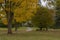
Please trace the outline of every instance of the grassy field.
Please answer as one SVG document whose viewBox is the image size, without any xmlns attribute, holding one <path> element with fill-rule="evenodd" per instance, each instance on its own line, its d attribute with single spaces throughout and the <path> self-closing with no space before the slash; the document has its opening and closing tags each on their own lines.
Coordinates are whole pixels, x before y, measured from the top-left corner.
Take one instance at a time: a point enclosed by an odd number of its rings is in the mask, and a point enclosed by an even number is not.
<svg viewBox="0 0 60 40">
<path fill-rule="evenodd" d="M 16 31 L 18 32 L 14 32 L 14 30 L 12 35 L 8 35 L 7 32 L 7 30 L 5 29 L 1 29 L 0 27 L 0 40 L 60 40 L 60 30 L 50 31 L 32 31 L 28 32 L 24 31 L 26 29 L 22 30 L 23 29 Z"/>
</svg>

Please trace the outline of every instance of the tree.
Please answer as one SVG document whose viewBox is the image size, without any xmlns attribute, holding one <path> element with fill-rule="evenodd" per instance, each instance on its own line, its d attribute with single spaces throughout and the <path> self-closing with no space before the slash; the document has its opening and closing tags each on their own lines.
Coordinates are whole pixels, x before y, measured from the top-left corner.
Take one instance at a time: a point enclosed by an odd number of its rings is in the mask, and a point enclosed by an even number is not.
<svg viewBox="0 0 60 40">
<path fill-rule="evenodd" d="M 35 0 L 29 0 L 29 1 L 26 0 L 4 0 L 0 2 L 0 6 L 3 8 L 3 10 L 5 13 L 6 14 L 6 18 L 7 18 L 7 25 L 8 25 L 8 34 L 12 34 L 12 30 L 11 29 L 12 28 L 12 22 L 14 18 L 17 22 L 23 22 L 24 21 L 30 20 L 32 16 L 34 15 L 32 14 L 36 8 L 36 4 L 37 2 Z M 32 6 L 35 5 L 34 7 Z M 29 7 L 27 8 L 28 5 Z M 29 4 L 27 2 L 29 2 Z M 33 5 L 32 4 L 33 3 Z M 29 5 L 30 4 L 30 6 Z M 33 7 L 33 8 L 32 7 Z M 29 15 L 29 16 L 28 16 Z"/>
<path fill-rule="evenodd" d="M 12 34 L 12 29 L 11 31 L 12 26 L 12 22 L 14 15 L 14 11 L 13 10 L 18 7 L 20 6 L 23 1 L 24 0 L 18 1 L 20 0 L 3 0 L 2 4 L 1 2 L 0 4 L 4 11 L 5 11 L 8 24 L 7 22 L 8 32 L 8 34 Z"/>
<path fill-rule="evenodd" d="M 55 21 L 54 23 L 54 16 L 53 15 L 54 11 L 47 8 L 41 7 L 40 6 L 37 10 L 36 14 L 35 15 L 32 19 L 32 22 L 34 26 L 38 26 L 41 31 L 43 29 L 41 28 L 46 28 L 46 30 L 49 30 L 47 28 L 50 26 L 54 25 Z"/>
<path fill-rule="evenodd" d="M 60 0 L 55 0 L 56 4 L 56 24 L 55 24 L 58 28 L 60 25 Z"/>
<path fill-rule="evenodd" d="M 37 0 L 25 0 L 24 3 L 21 4 L 21 6 L 22 8 L 19 8 L 15 10 L 14 19 L 16 20 L 16 22 L 20 22 L 20 23 L 26 22 L 32 19 L 31 19 L 34 16 L 37 7 L 36 6 L 37 6 Z M 18 13 L 16 14 L 16 13 Z M 18 29 L 16 28 L 16 29 Z M 19 11 L 20 10 L 20 11 Z M 18 15 L 17 15 L 18 14 Z"/>
</svg>

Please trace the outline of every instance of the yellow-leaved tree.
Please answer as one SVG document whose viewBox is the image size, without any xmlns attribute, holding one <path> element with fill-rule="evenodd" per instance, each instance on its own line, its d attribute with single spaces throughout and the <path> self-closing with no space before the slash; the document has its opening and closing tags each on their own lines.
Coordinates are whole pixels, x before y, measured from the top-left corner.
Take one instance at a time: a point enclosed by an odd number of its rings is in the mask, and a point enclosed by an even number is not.
<svg viewBox="0 0 60 40">
<path fill-rule="evenodd" d="M 4 20 L 7 20 L 2 22 L 6 24 L 7 24 L 8 30 L 8 34 L 12 34 L 12 29 L 11 31 L 12 25 L 12 21 L 14 18 L 17 22 L 21 22 L 25 21 L 30 20 L 33 15 L 34 17 L 34 14 L 36 11 L 37 0 L 1 0 L 0 5 L 3 10 L 1 11 L 5 12 L 5 15 L 6 19 Z"/>
</svg>

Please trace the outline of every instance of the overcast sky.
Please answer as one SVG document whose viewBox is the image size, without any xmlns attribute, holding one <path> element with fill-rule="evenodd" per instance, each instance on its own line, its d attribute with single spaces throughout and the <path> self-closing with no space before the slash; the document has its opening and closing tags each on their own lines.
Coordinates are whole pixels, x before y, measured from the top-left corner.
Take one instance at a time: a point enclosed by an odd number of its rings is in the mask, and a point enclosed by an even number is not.
<svg viewBox="0 0 60 40">
<path fill-rule="evenodd" d="M 41 5 L 45 7 L 46 7 L 47 1 L 43 2 L 45 1 L 41 0 Z"/>
<path fill-rule="evenodd" d="M 49 5 L 49 7 L 47 3 L 49 2 L 47 0 L 43 1 L 45 0 L 41 0 L 41 5 L 45 7 L 47 6 L 49 9 L 55 8 L 54 7 L 53 5 Z M 55 0 L 50 0 L 53 1 Z"/>
</svg>

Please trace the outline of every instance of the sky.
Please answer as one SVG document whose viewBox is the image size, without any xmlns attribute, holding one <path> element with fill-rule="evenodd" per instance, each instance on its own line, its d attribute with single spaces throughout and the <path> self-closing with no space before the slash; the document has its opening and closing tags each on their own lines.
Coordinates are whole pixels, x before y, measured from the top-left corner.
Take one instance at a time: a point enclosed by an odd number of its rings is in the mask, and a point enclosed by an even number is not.
<svg viewBox="0 0 60 40">
<path fill-rule="evenodd" d="M 48 6 L 48 3 L 47 5 L 48 1 L 47 0 L 43 1 L 45 0 L 41 0 L 41 5 L 45 7 L 49 7 L 47 8 L 52 9 L 55 7 L 52 5 Z M 50 0 L 53 1 L 55 0 Z"/>
<path fill-rule="evenodd" d="M 46 7 L 47 1 L 43 2 L 45 1 L 41 0 L 41 2 L 42 6 Z"/>
</svg>

